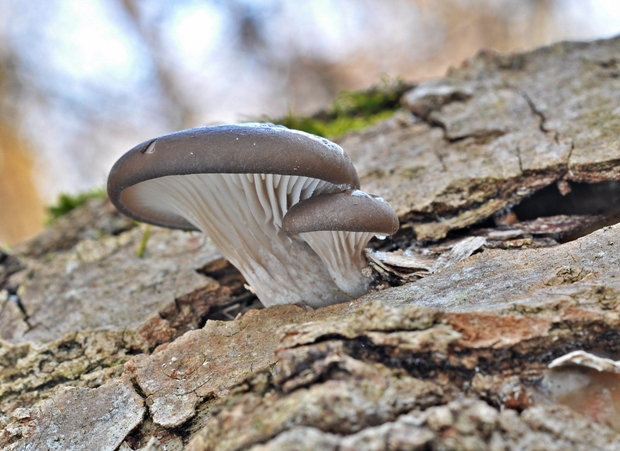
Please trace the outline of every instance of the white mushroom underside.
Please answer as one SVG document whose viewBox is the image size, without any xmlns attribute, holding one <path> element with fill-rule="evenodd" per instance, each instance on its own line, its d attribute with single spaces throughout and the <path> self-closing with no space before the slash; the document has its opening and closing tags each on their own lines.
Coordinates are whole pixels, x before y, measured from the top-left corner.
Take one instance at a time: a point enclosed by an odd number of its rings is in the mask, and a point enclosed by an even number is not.
<svg viewBox="0 0 620 451">
<path fill-rule="evenodd" d="M 338 192 L 347 188 L 316 179 L 297 176 L 284 176 L 265 174 L 193 174 L 180 176 L 169 176 L 146 181 L 130 187 L 132 202 L 144 209 L 158 212 L 160 216 L 179 215 L 209 236 L 215 245 L 230 262 L 239 269 L 265 306 L 293 303 L 300 303 L 318 307 L 349 300 L 341 291 L 351 292 L 343 287 L 337 287 L 332 278 L 339 280 L 348 278 L 332 275 L 338 265 L 336 255 L 346 259 L 345 245 L 332 256 L 323 251 L 327 257 L 325 262 L 305 243 L 288 237 L 281 230 L 281 220 L 290 207 L 301 200 L 323 193 Z M 346 266 L 359 267 L 357 263 L 343 263 L 341 270 L 334 273 L 344 272 Z"/>
</svg>

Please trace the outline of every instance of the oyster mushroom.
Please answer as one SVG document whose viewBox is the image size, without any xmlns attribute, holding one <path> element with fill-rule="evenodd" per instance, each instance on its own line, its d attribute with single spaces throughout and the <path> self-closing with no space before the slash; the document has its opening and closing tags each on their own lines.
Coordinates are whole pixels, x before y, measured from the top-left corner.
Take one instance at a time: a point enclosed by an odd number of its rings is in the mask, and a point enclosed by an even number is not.
<svg viewBox="0 0 620 451">
<path fill-rule="evenodd" d="M 366 293 L 370 279 L 364 276 L 362 269 L 368 265 L 363 250 L 374 235 L 386 236 L 395 234 L 399 227 L 398 216 L 385 200 L 377 196 L 373 196 L 359 190 L 348 190 L 343 192 L 326 194 L 304 200 L 292 206 L 284 217 L 282 229 L 289 235 L 296 235 L 310 246 L 324 261 L 333 280 L 340 289 L 352 297 L 358 297 Z"/>
<path fill-rule="evenodd" d="M 297 303 L 318 307 L 349 300 L 337 286 L 322 259 L 305 241 L 292 238 L 282 230 L 282 220 L 293 205 L 316 196 L 359 188 L 359 179 L 350 159 L 339 146 L 325 139 L 271 124 L 243 124 L 196 128 L 166 135 L 140 144 L 129 151 L 114 164 L 108 179 L 108 194 L 114 205 L 123 213 L 140 221 L 167 227 L 201 231 L 208 235 L 215 245 L 232 264 L 237 267 L 265 306 L 290 303 Z"/>
</svg>

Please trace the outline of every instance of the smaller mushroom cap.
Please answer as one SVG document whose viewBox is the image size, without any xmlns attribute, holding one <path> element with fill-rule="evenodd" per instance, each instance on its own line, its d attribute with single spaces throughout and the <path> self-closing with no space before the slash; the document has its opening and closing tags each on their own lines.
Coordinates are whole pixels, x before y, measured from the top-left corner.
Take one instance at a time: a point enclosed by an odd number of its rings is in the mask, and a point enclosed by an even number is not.
<svg viewBox="0 0 620 451">
<path fill-rule="evenodd" d="M 283 219 L 282 229 L 289 234 L 298 234 L 319 231 L 333 231 L 366 232 L 383 235 L 392 235 L 398 231 L 399 225 L 398 217 L 392 208 L 383 198 L 371 195 L 359 190 L 348 190 L 343 192 L 325 194 L 304 200 L 291 207 Z"/>
<path fill-rule="evenodd" d="M 315 253 L 322 259 L 337 287 L 343 292 L 355 298 L 367 293 L 370 280 L 362 274 L 362 270 L 367 264 L 364 254 L 364 249 L 373 235 L 392 235 L 399 229 L 399 221 L 397 215 L 385 200 L 358 190 L 348 190 L 343 192 L 324 194 L 301 201 L 289 209 L 283 220 L 282 230 L 291 235 L 296 235 L 308 244 Z"/>
</svg>

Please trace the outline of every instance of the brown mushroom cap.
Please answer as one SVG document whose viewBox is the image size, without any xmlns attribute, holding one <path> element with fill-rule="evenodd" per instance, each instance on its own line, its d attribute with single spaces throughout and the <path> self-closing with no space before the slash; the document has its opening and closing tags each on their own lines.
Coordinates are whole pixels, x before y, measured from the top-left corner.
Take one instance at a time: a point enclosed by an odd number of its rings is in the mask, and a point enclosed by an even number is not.
<svg viewBox="0 0 620 451">
<path fill-rule="evenodd" d="M 324 194 L 301 201 L 290 208 L 284 218 L 282 228 L 286 233 L 293 234 L 321 231 L 369 232 L 374 234 L 389 235 L 395 234 L 399 227 L 399 221 L 395 212 L 385 200 L 377 196 L 373 196 L 359 190 L 348 190 L 344 192 Z"/>
<path fill-rule="evenodd" d="M 165 135 L 138 145 L 121 157 L 112 168 L 108 180 L 108 194 L 113 204 L 123 213 L 138 220 L 172 228 L 197 229 L 187 219 L 168 210 L 159 210 L 156 203 L 145 205 L 136 200 L 131 188 L 147 180 L 182 175 L 219 173 L 230 174 L 272 174 L 307 177 L 328 182 L 346 189 L 359 187 L 359 180 L 356 171 L 349 158 L 339 146 L 323 138 L 271 124 L 242 124 L 197 128 Z"/>
</svg>

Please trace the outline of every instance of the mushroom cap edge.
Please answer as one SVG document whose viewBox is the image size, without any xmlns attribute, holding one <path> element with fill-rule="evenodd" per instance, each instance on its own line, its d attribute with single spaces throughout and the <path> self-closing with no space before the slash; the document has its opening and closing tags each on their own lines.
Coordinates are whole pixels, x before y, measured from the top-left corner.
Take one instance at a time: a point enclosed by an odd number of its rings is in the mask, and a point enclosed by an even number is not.
<svg viewBox="0 0 620 451">
<path fill-rule="evenodd" d="M 248 124 L 233 124 L 195 128 L 172 133 L 141 143 L 124 154 L 114 165 L 109 174 L 107 188 L 109 198 L 116 208 L 124 214 L 138 220 L 168 227 L 190 230 L 197 230 L 192 224 L 182 219 L 171 222 L 162 222 L 134 212 L 121 202 L 121 195 L 124 190 L 141 182 L 156 178 L 178 175 L 218 173 L 230 173 L 297 175 L 323 180 L 347 189 L 359 189 L 359 177 L 350 159 L 340 146 L 326 139 L 303 132 L 271 124 L 252 123 Z"/>
</svg>

